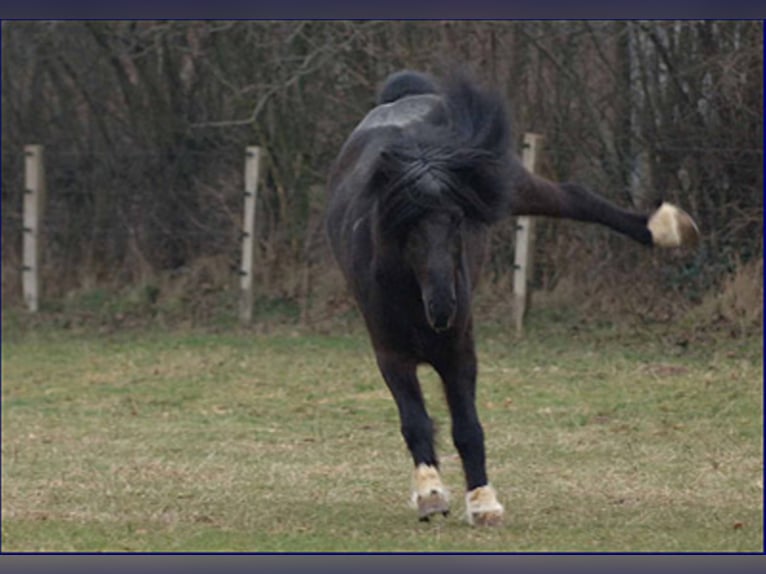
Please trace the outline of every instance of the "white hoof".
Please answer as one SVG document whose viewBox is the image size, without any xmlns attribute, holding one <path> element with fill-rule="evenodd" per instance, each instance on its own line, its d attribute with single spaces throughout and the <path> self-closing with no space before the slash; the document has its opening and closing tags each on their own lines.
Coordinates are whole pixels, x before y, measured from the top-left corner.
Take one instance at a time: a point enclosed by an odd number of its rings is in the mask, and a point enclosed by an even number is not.
<svg viewBox="0 0 766 574">
<path fill-rule="evenodd" d="M 411 500 L 412 506 L 418 510 L 418 516 L 421 521 L 427 521 L 431 515 L 441 513 L 446 516 L 449 511 L 449 493 L 442 483 L 438 468 L 420 463 L 416 468 L 413 474 L 413 490 Z"/>
<path fill-rule="evenodd" d="M 474 488 L 466 494 L 466 506 L 467 520 L 470 525 L 481 526 L 498 526 L 502 524 L 504 512 L 504 509 L 497 499 L 495 490 L 489 485 Z"/>
<path fill-rule="evenodd" d="M 670 247 L 693 246 L 699 241 L 699 231 L 693 219 L 683 210 L 669 203 L 662 203 L 660 207 L 650 216 L 647 225 L 652 236 L 653 244 L 659 247 Z"/>
</svg>

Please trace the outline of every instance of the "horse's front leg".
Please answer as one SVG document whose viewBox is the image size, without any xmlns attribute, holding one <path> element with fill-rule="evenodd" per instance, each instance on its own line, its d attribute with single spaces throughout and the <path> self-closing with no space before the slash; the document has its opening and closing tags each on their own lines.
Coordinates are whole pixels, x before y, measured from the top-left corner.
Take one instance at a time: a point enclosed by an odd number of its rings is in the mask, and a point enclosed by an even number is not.
<svg viewBox="0 0 766 574">
<path fill-rule="evenodd" d="M 462 461 L 466 480 L 466 516 L 469 524 L 480 526 L 497 526 L 503 523 L 504 510 L 487 478 L 485 456 L 484 435 L 475 404 L 477 366 L 475 354 L 471 345 L 469 349 L 455 354 L 436 368 L 443 381 L 452 420 L 452 437 Z"/>
<path fill-rule="evenodd" d="M 412 456 L 415 467 L 413 474 L 412 503 L 417 509 L 420 521 L 426 521 L 434 514 L 441 513 L 446 516 L 449 511 L 449 494 L 442 482 L 438 467 L 438 462 L 433 443 L 434 437 L 433 424 L 426 410 L 420 385 L 416 375 L 416 364 L 391 353 L 376 351 L 378 364 L 385 381 L 393 396 L 398 408 L 401 425 L 401 432 Z"/>
</svg>

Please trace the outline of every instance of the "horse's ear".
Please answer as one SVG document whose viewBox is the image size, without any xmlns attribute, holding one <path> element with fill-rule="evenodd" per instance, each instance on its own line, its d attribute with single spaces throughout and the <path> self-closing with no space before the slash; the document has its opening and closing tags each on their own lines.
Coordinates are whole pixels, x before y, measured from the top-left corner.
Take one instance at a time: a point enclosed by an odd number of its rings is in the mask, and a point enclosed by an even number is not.
<svg viewBox="0 0 766 574">
<path fill-rule="evenodd" d="M 389 163 L 393 159 L 393 155 L 390 149 L 385 148 L 380 151 L 378 158 L 378 165 Z"/>
<path fill-rule="evenodd" d="M 390 151 L 384 150 L 379 155 L 371 171 L 370 183 L 367 188 L 368 192 L 377 195 L 386 185 L 389 179 L 391 156 Z"/>
<path fill-rule="evenodd" d="M 401 160 L 400 156 L 393 150 L 387 147 L 380 151 L 373 167 L 373 180 L 380 185 L 383 182 L 389 181 L 391 174 L 397 171 Z"/>
<path fill-rule="evenodd" d="M 400 159 L 399 157 L 393 149 L 387 147 L 380 151 L 377 163 L 378 169 L 385 172 L 395 170 L 398 166 Z"/>
</svg>

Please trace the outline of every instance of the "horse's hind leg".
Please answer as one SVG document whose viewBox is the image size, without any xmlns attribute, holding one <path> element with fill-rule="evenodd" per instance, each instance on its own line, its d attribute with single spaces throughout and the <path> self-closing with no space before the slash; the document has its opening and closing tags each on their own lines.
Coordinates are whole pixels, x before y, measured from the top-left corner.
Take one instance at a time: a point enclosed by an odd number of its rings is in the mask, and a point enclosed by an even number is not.
<svg viewBox="0 0 766 574">
<path fill-rule="evenodd" d="M 471 349 L 450 358 L 447 364 L 439 365 L 437 369 L 444 383 L 445 391 L 452 419 L 452 432 L 453 440 L 463 463 L 467 489 L 466 498 L 466 516 L 469 524 L 480 526 L 499 526 L 503 519 L 504 509 L 497 499 L 495 491 L 488 482 L 485 465 L 484 433 L 479 420 L 475 404 L 475 396 L 477 368 L 475 354 Z"/>
<path fill-rule="evenodd" d="M 416 375 L 416 366 L 414 362 L 407 361 L 388 353 L 378 351 L 377 358 L 381 372 L 397 404 L 401 425 L 401 431 L 414 462 L 412 502 L 417 509 L 420 520 L 427 521 L 431 515 L 439 513 L 446 515 L 449 511 L 449 498 L 448 493 L 442 482 L 438 468 L 438 462 L 433 443 L 434 437 L 433 424 L 427 413 L 419 382 Z"/>
</svg>

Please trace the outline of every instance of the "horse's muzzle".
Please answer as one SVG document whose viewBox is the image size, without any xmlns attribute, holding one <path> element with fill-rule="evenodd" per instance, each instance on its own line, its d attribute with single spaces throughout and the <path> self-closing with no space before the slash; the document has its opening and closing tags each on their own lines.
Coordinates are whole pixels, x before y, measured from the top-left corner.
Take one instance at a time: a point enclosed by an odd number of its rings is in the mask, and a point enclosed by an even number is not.
<svg viewBox="0 0 766 574">
<path fill-rule="evenodd" d="M 455 319 L 457 308 L 456 299 L 452 297 L 429 298 L 425 303 L 426 317 L 430 325 L 436 333 L 441 333 L 449 329 L 452 325 Z"/>
</svg>

